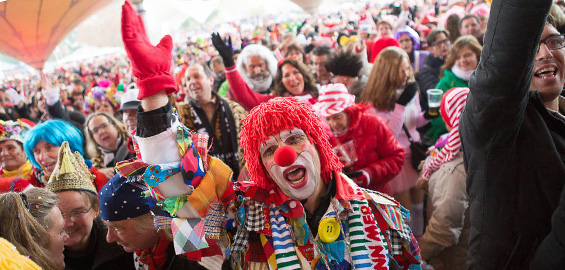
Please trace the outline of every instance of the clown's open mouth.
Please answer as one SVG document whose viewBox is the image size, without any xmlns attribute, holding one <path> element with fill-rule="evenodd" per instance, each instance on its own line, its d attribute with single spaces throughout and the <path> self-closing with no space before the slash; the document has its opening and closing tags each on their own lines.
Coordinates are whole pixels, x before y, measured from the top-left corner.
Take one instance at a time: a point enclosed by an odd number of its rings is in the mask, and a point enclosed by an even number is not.
<svg viewBox="0 0 565 270">
<path fill-rule="evenodd" d="M 302 187 L 306 184 L 307 180 L 306 173 L 306 169 L 302 166 L 293 166 L 291 167 L 286 169 L 283 173 L 284 177 L 289 183 L 293 188 L 298 188 Z"/>
</svg>

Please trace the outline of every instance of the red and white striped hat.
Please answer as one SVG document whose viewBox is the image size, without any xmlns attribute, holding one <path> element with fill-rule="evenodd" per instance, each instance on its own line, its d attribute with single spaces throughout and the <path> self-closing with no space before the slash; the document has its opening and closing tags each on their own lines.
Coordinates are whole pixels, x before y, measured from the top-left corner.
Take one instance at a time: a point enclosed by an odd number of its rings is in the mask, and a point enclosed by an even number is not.
<svg viewBox="0 0 565 270">
<path fill-rule="evenodd" d="M 443 164 L 455 158 L 461 148 L 461 142 L 459 134 L 459 120 L 466 103 L 467 97 L 470 91 L 469 88 L 465 88 L 455 87 L 444 93 L 440 108 L 442 117 L 446 125 L 453 129 L 449 132 L 449 138 L 447 143 L 436 156 L 426 161 L 422 171 L 422 178 L 428 180 L 433 172 L 437 171 L 441 166 Z"/>
<path fill-rule="evenodd" d="M 345 85 L 337 83 L 339 84 L 330 84 L 322 86 L 319 91 L 319 94 L 317 103 L 313 105 L 313 108 L 319 116 L 323 117 L 327 117 L 341 112 L 345 110 L 346 108 L 355 104 L 355 96 L 349 93 Z"/>
</svg>

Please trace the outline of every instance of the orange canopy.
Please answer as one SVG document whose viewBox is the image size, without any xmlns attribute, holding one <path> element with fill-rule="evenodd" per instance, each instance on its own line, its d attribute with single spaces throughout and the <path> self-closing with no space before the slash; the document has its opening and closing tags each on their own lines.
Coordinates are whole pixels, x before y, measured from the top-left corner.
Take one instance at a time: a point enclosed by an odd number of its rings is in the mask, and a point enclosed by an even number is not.
<svg viewBox="0 0 565 270">
<path fill-rule="evenodd" d="M 0 3 L 0 52 L 26 63 L 37 69 L 42 69 L 43 65 L 59 42 L 73 29 L 80 23 L 99 9 L 114 0 L 8 0 Z"/>
</svg>

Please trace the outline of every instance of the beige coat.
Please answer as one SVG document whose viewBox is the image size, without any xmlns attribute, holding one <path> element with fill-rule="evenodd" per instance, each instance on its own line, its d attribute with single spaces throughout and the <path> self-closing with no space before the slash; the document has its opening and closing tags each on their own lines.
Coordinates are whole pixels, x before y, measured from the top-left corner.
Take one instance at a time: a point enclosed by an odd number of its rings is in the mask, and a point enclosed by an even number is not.
<svg viewBox="0 0 565 270">
<path fill-rule="evenodd" d="M 452 160 L 442 165 L 439 170 L 433 173 L 430 178 L 428 183 L 429 191 L 428 204 L 430 205 L 431 215 L 424 234 L 419 242 L 422 259 L 429 263 L 437 270 L 441 270 L 445 269 L 450 270 L 465 269 L 468 243 L 470 229 L 469 214 L 469 197 L 466 191 L 466 174 L 463 163 L 463 153 L 459 152 L 457 156 Z"/>
</svg>

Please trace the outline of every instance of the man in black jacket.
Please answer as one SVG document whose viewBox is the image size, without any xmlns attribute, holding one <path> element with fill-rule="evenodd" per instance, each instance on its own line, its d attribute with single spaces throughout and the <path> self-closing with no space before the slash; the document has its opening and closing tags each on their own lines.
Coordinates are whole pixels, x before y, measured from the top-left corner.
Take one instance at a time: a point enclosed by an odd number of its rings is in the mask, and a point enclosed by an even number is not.
<svg viewBox="0 0 565 270">
<path fill-rule="evenodd" d="M 471 228 L 467 264 L 468 269 L 531 269 L 533 257 L 540 243 L 551 232 L 551 217 L 558 205 L 565 180 L 565 134 L 564 101 L 559 97 L 565 78 L 565 40 L 546 19 L 552 0 L 500 0 L 493 1 L 480 63 L 470 81 L 470 93 L 459 125 L 461 134 L 467 172 L 467 188 L 471 201 L 470 210 Z M 562 243 L 560 249 L 549 249 L 545 255 L 549 257 L 562 256 L 564 252 Z"/>
<path fill-rule="evenodd" d="M 449 38 L 449 33 L 445 30 L 433 30 L 428 37 L 427 42 L 432 49 L 431 54 L 426 57 L 424 65 L 421 69 L 417 79 L 420 91 L 421 91 L 420 100 L 420 105 L 424 111 L 428 109 L 427 97 L 426 90 L 435 88 L 438 84 L 441 67 L 444 63 L 446 58 L 449 54 L 451 49 L 451 44 Z"/>
</svg>

